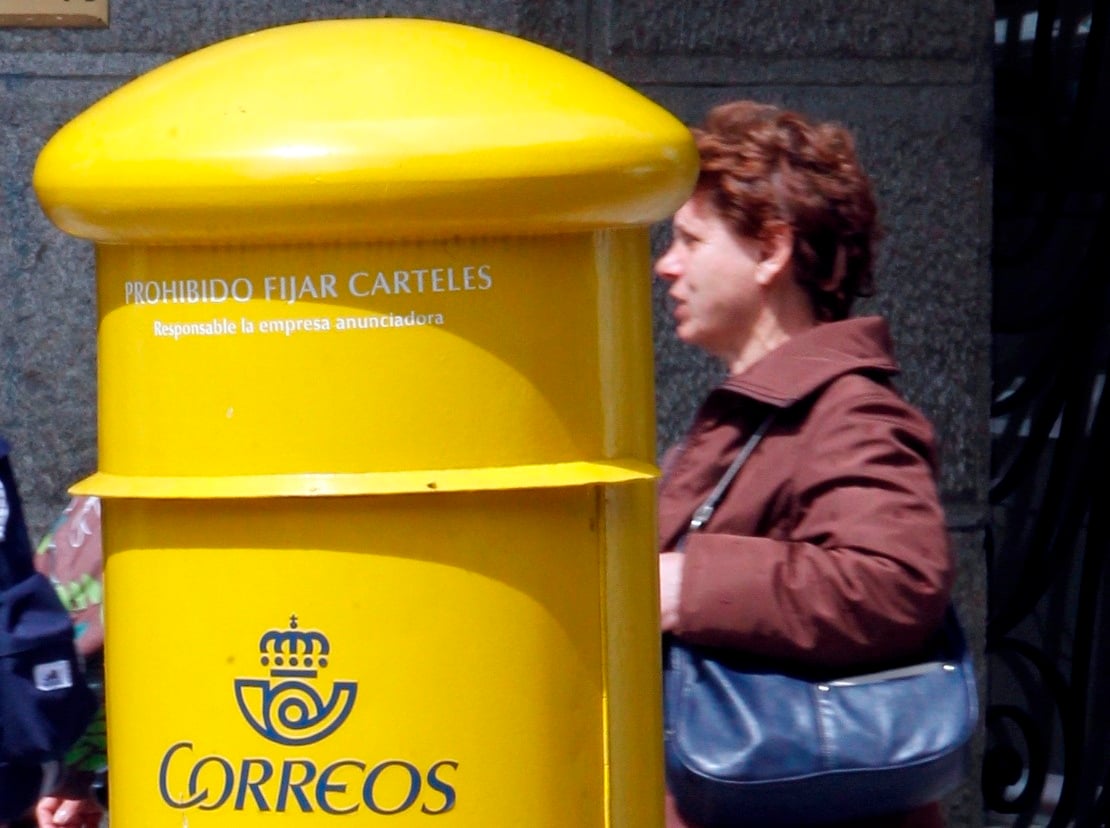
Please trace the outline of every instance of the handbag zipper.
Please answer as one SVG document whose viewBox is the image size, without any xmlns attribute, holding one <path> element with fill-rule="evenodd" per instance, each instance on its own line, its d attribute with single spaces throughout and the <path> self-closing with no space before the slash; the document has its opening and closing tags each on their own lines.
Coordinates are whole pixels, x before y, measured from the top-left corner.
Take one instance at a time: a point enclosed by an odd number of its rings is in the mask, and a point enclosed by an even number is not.
<svg viewBox="0 0 1110 828">
<path fill-rule="evenodd" d="M 939 670 L 950 672 L 957 670 L 955 663 L 941 661 L 931 661 L 913 665 L 822 682 L 816 686 L 821 691 L 826 692 L 835 687 L 846 687 L 870 683 L 894 680 L 912 677 Z"/>
</svg>

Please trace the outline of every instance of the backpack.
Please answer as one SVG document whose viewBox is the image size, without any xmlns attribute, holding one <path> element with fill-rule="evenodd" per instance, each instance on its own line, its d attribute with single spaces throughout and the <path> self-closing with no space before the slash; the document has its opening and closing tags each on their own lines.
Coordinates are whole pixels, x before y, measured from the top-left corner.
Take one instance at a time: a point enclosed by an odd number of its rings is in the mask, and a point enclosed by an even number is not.
<svg viewBox="0 0 1110 828">
<path fill-rule="evenodd" d="M 73 625 L 50 580 L 34 569 L 33 555 L 9 458 L 9 445 L 0 437 L 0 821 L 15 816 L 33 803 L 39 792 L 43 764 L 60 760 L 90 722 L 98 704 L 85 681 L 75 648 Z"/>
</svg>

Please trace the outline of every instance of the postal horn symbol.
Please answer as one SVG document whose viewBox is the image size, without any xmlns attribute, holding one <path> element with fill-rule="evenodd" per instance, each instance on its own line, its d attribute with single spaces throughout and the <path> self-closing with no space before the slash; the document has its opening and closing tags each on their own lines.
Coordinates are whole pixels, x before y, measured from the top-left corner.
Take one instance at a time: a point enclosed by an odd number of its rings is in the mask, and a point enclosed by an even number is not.
<svg viewBox="0 0 1110 828">
<path fill-rule="evenodd" d="M 237 702 L 242 713 L 253 729 L 268 740 L 287 745 L 302 745 L 314 743 L 333 733 L 346 719 L 352 708 L 358 689 L 354 682 L 337 682 L 332 685 L 330 696 L 326 701 L 309 683 L 293 679 L 272 683 L 262 679 L 237 679 L 235 685 Z"/>
</svg>

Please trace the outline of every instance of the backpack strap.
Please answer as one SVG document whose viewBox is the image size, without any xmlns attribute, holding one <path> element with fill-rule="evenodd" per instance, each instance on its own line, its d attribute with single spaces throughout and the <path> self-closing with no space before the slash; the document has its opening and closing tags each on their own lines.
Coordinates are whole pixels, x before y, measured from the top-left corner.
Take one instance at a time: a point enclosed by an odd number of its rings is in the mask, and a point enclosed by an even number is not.
<svg viewBox="0 0 1110 828">
<path fill-rule="evenodd" d="M 0 590 L 8 588 L 28 577 L 33 571 L 33 551 L 25 524 L 22 508 L 8 454 L 9 450 L 7 442 L 0 437 Z"/>
</svg>

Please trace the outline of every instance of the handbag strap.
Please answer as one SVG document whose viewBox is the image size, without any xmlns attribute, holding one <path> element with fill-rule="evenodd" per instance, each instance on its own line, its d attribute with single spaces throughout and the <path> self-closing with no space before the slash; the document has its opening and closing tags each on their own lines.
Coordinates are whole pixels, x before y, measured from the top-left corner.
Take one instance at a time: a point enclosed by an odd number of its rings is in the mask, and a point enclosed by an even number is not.
<svg viewBox="0 0 1110 828">
<path fill-rule="evenodd" d="M 740 470 L 757 446 L 767 431 L 774 417 L 773 413 L 768 415 L 750 436 L 730 465 L 707 498 L 694 512 L 686 533 L 699 531 L 709 520 L 715 511 L 718 504 Z"/>
</svg>

